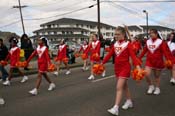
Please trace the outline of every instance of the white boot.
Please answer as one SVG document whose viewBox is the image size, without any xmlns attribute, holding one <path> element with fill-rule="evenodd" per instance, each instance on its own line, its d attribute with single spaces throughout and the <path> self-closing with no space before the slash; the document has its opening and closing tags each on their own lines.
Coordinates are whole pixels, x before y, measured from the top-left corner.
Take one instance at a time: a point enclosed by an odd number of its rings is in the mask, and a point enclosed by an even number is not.
<svg viewBox="0 0 175 116">
<path fill-rule="evenodd" d="M 155 88 L 154 85 L 150 85 L 148 89 L 147 94 L 152 94 Z"/>
<path fill-rule="evenodd" d="M 122 109 L 127 110 L 129 108 L 133 108 L 133 104 L 131 100 L 126 100 L 126 101 L 122 107 Z"/>
<path fill-rule="evenodd" d="M 10 81 L 7 79 L 4 83 L 3 81 L 3 85 L 6 86 L 10 86 Z"/>
<path fill-rule="evenodd" d="M 171 78 L 170 83 L 174 85 L 175 85 L 175 79 L 173 78 Z"/>
<path fill-rule="evenodd" d="M 105 70 L 102 74 L 102 77 L 105 77 L 106 76 L 106 72 Z"/>
<path fill-rule="evenodd" d="M 56 71 L 55 70 L 54 75 L 58 76 L 58 71 Z"/>
<path fill-rule="evenodd" d="M 0 98 L 0 105 L 4 105 L 5 103 L 4 99 L 2 98 Z"/>
<path fill-rule="evenodd" d="M 33 95 L 37 95 L 38 94 L 38 90 L 35 88 L 30 91 L 28 92 Z"/>
<path fill-rule="evenodd" d="M 21 83 L 23 83 L 27 81 L 28 79 L 27 75 L 26 77 L 25 75 L 21 81 Z"/>
<path fill-rule="evenodd" d="M 72 72 L 69 70 L 68 70 L 66 71 L 66 75 L 68 75 Z"/>
<path fill-rule="evenodd" d="M 55 89 L 56 85 L 53 83 L 52 82 L 49 86 L 48 91 L 53 91 L 51 90 Z"/>
<path fill-rule="evenodd" d="M 89 75 L 91 76 L 87 79 L 90 80 L 94 80 L 95 79 L 94 75 Z"/>
<path fill-rule="evenodd" d="M 109 109 L 108 108 L 108 112 L 114 115 L 118 116 L 119 115 L 119 111 L 118 108 L 119 110 L 118 106 L 115 105 L 113 108 Z"/>
<path fill-rule="evenodd" d="M 154 93 L 154 95 L 159 95 L 160 93 L 160 88 L 158 87 L 156 87 Z"/>
</svg>

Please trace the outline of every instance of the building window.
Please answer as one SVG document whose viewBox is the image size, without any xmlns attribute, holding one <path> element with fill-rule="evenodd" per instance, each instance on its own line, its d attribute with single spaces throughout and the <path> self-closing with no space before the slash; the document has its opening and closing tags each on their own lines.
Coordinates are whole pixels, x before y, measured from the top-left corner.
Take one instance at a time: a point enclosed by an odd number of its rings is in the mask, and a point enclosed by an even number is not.
<svg viewBox="0 0 175 116">
<path fill-rule="evenodd" d="M 76 23 L 76 27 L 79 27 L 78 23 L 77 25 Z"/>
<path fill-rule="evenodd" d="M 65 34 L 65 31 L 62 31 L 62 34 Z"/>
</svg>

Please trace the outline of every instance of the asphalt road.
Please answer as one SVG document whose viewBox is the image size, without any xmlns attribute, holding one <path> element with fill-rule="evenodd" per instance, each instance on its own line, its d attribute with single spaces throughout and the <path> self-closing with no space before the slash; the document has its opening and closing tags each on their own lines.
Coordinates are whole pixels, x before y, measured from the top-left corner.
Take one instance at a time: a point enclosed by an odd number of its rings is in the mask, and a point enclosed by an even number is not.
<svg viewBox="0 0 175 116">
<path fill-rule="evenodd" d="M 115 78 L 110 75 L 114 75 L 113 69 L 113 65 L 110 63 L 106 65 L 107 67 L 107 77 L 102 78 L 98 75 L 95 81 L 90 81 L 87 79 L 90 73 L 89 71 L 83 73 L 80 68 L 76 68 L 72 69 L 72 74 L 67 76 L 64 71 L 57 77 L 52 74 L 48 74 L 51 78 L 56 84 L 57 88 L 53 91 L 47 91 L 49 84 L 43 79 L 39 93 L 37 96 L 32 96 L 27 92 L 34 88 L 35 82 L 37 75 L 30 75 L 29 78 L 30 78 L 28 82 L 23 84 L 20 83 L 21 78 L 16 78 L 12 80 L 11 86 L 5 87 L 0 84 L 0 94 L 5 98 L 6 102 L 5 106 L 0 106 L 0 116 L 112 116 L 107 111 L 107 109 L 112 107 L 114 102 L 115 94 L 115 86 L 116 82 Z M 146 83 L 144 80 L 139 84 L 138 84 L 130 78 L 129 82 L 129 86 L 131 90 L 134 103 L 134 108 L 126 111 L 120 109 L 120 116 L 175 116 L 175 86 L 170 85 L 169 81 L 170 75 L 168 71 L 164 70 L 161 77 L 161 93 L 159 96 L 149 95 L 145 94 L 147 87 Z M 124 100 L 123 98 L 122 105 L 123 104 Z"/>
</svg>

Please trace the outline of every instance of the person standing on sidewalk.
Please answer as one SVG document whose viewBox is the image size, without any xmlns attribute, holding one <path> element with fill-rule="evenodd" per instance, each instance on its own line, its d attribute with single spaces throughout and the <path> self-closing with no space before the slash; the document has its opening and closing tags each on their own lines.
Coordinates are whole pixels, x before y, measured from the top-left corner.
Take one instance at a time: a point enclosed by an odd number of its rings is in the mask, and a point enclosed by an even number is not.
<svg viewBox="0 0 175 116">
<path fill-rule="evenodd" d="M 8 48 L 4 45 L 3 40 L 4 39 L 0 39 L 0 61 L 5 60 L 6 56 L 7 58 L 8 52 Z M 0 70 L 2 74 L 2 78 L 1 76 L 2 81 L 6 81 L 6 79 L 8 76 L 8 74 L 5 68 L 3 67 L 5 66 L 0 65 Z"/>
<path fill-rule="evenodd" d="M 31 40 L 28 38 L 27 34 L 23 34 L 21 38 L 21 49 L 25 50 L 24 51 L 24 55 L 26 60 L 29 58 L 33 51 L 34 50 L 32 44 Z M 29 70 L 28 67 L 25 67 L 24 70 Z"/>
</svg>

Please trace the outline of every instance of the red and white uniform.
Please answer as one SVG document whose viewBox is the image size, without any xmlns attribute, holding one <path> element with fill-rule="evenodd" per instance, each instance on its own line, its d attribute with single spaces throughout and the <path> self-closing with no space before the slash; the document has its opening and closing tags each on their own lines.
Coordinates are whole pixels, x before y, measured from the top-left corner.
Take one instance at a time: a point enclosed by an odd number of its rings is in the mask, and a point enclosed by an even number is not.
<svg viewBox="0 0 175 116">
<path fill-rule="evenodd" d="M 133 49 L 135 53 L 139 53 L 138 52 L 141 48 L 141 43 L 138 41 L 133 41 L 135 42 L 131 42 L 132 46 L 132 50 Z"/>
<path fill-rule="evenodd" d="M 172 55 L 170 52 L 170 50 L 169 50 L 167 45 L 166 42 L 165 42 L 162 40 L 158 38 L 154 38 L 156 39 L 150 39 L 146 41 L 146 45 L 143 50 L 139 58 L 141 59 L 147 52 L 146 60 L 146 64 L 145 65 L 151 68 L 160 70 L 164 68 L 164 63 L 163 56 L 167 57 L 165 58 L 169 60 L 170 60 L 174 63 Z"/>
<path fill-rule="evenodd" d="M 89 53 L 88 52 L 88 45 L 84 44 L 86 45 L 82 45 L 79 51 L 80 53 L 81 51 L 85 54 Z"/>
<path fill-rule="evenodd" d="M 64 45 L 59 45 L 58 51 L 57 60 L 61 61 L 65 58 L 67 58 L 67 45 L 63 44 Z"/>
<path fill-rule="evenodd" d="M 32 54 L 27 61 L 28 62 L 36 55 L 38 55 L 38 71 L 41 72 L 47 72 L 48 70 L 48 65 L 51 64 L 50 58 L 49 55 L 48 48 L 45 46 L 41 45 L 40 44 L 37 48 Z"/>
<path fill-rule="evenodd" d="M 173 56 L 175 56 L 175 43 L 170 41 L 167 42 L 167 43 L 170 50 Z"/>
<path fill-rule="evenodd" d="M 131 66 L 129 60 L 130 56 L 132 59 L 133 63 L 135 66 L 140 65 L 140 61 L 136 56 L 133 50 L 132 51 L 132 46 L 130 42 L 129 41 L 125 41 L 124 40 L 120 41 L 116 41 L 112 47 L 112 48 L 109 53 L 104 57 L 106 58 L 104 58 L 102 63 L 105 64 L 110 58 L 114 53 L 115 55 L 115 63 L 114 67 L 115 71 L 115 74 L 117 78 L 123 78 L 128 79 L 130 76 Z"/>
<path fill-rule="evenodd" d="M 92 55 L 97 53 L 100 57 L 100 48 L 101 44 L 99 40 L 96 41 L 92 41 L 92 42 L 89 47 L 88 52 L 92 53 L 91 54 L 90 59 L 91 62 L 94 62 L 95 61 L 92 56 Z"/>
<path fill-rule="evenodd" d="M 11 48 L 8 55 L 6 59 L 8 59 L 6 60 L 10 59 L 10 66 L 11 68 L 15 68 L 16 67 L 16 63 L 20 60 L 20 48 L 16 46 L 15 46 Z"/>
</svg>

